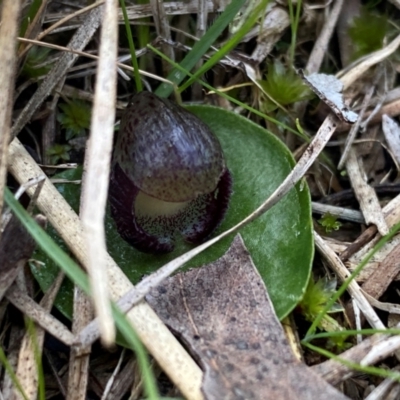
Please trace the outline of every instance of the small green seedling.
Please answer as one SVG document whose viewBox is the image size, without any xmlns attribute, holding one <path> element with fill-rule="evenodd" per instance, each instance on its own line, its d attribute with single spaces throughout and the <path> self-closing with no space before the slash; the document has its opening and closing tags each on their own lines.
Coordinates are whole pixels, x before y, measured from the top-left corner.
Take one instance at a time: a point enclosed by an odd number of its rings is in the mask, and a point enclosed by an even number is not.
<svg viewBox="0 0 400 400">
<path fill-rule="evenodd" d="M 36 79 L 47 74 L 52 67 L 53 63 L 48 61 L 49 57 L 50 49 L 42 47 L 34 46 L 28 51 L 21 73 L 21 75 L 31 79 Z"/>
<path fill-rule="evenodd" d="M 328 301 L 335 291 L 336 287 L 336 279 L 331 279 L 323 278 L 316 281 L 312 278 L 309 281 L 305 294 L 298 306 L 298 308 L 307 321 L 312 322 L 322 311 Z M 321 330 L 328 332 L 334 332 L 343 330 L 343 327 L 333 318 L 326 314 L 325 314 L 318 326 Z M 334 303 L 328 313 L 333 313 L 342 312 L 343 310 L 342 306 L 338 303 Z"/>
<path fill-rule="evenodd" d="M 354 60 L 371 53 L 382 48 L 384 39 L 388 32 L 388 18 L 377 14 L 365 9 L 363 9 L 360 15 L 354 19 L 348 31 L 349 36 L 353 43 L 354 49 L 352 59 Z"/>
<path fill-rule="evenodd" d="M 274 62 L 269 64 L 266 80 L 260 80 L 259 82 L 263 90 L 264 90 L 268 97 L 263 105 L 264 111 L 269 112 L 276 110 L 279 106 L 286 106 L 299 101 L 310 99 L 313 95 L 310 90 L 296 73 L 293 69 L 285 67 L 279 60 L 275 60 Z"/>
<path fill-rule="evenodd" d="M 76 136 L 84 136 L 86 131 L 90 127 L 91 113 L 91 106 L 87 102 L 77 99 L 59 105 L 59 108 L 63 111 L 58 113 L 57 119 L 60 123 L 62 127 L 66 130 L 66 140 L 69 140 Z"/>
<path fill-rule="evenodd" d="M 47 152 L 47 154 L 50 158 L 50 162 L 53 166 L 54 165 L 61 161 L 62 162 L 64 162 L 69 161 L 70 157 L 69 156 L 69 151 L 71 150 L 71 146 L 70 146 L 66 144 L 62 145 L 63 144 L 55 144 L 55 145 L 49 148 Z"/>
<path fill-rule="evenodd" d="M 326 233 L 331 233 L 334 229 L 335 231 L 339 230 L 342 225 L 342 223 L 338 221 L 337 222 L 337 217 L 329 213 L 327 213 L 322 216 L 322 218 L 318 220 L 318 223 L 323 227 L 324 227 Z"/>
</svg>

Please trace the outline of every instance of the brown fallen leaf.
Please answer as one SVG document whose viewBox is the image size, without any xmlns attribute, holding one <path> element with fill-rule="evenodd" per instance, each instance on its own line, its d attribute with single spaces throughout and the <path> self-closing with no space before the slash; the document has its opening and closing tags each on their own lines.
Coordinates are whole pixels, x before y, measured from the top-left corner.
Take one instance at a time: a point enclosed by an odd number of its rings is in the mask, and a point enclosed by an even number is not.
<svg viewBox="0 0 400 400">
<path fill-rule="evenodd" d="M 224 400 L 251 399 L 298 400 L 328 398 L 332 400 L 347 399 L 344 395 L 331 386 L 309 368 L 297 360 L 292 353 L 280 323 L 274 311 L 264 284 L 239 234 L 225 255 L 213 263 L 205 266 L 175 275 L 153 290 L 146 298 L 162 320 L 179 335 L 197 359 L 204 370 L 204 376 L 202 389 L 206 399 Z"/>
</svg>

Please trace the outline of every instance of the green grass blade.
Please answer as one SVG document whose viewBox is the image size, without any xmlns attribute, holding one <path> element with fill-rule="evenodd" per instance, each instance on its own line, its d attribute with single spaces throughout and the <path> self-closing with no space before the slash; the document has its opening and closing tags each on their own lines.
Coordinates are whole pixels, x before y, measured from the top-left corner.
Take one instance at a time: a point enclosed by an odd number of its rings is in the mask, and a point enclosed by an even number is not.
<svg viewBox="0 0 400 400">
<path fill-rule="evenodd" d="M 37 370 L 38 378 L 38 400 L 45 400 L 45 381 L 41 356 L 41 352 L 39 348 L 37 335 L 36 328 L 34 323 L 31 319 L 27 319 L 25 325 L 26 325 L 26 329 L 29 335 L 33 348 L 35 361 Z"/>
<path fill-rule="evenodd" d="M 400 383 L 400 373 L 396 372 L 389 371 L 382 368 L 373 367 L 369 366 L 363 366 L 357 363 L 352 362 L 342 358 L 328 351 L 317 346 L 315 346 L 310 343 L 304 343 L 305 346 L 314 351 L 338 362 L 354 370 L 362 372 L 366 374 L 374 375 L 386 378 L 390 378 Z"/>
<path fill-rule="evenodd" d="M 43 0 L 33 0 L 30 5 L 28 11 L 24 17 L 21 23 L 20 33 L 19 36 L 24 37 L 29 25 L 33 20 L 35 17 L 41 5 L 42 1 Z"/>
<path fill-rule="evenodd" d="M 137 357 L 145 386 L 144 388 L 149 400 L 158 400 L 159 398 L 158 390 L 154 376 L 149 365 L 147 354 L 137 334 L 128 321 L 126 317 L 118 307 L 114 304 L 112 305 L 113 315 L 117 326 L 127 342 L 135 352 Z"/>
<path fill-rule="evenodd" d="M 204 55 L 214 43 L 244 5 L 246 0 L 233 0 L 226 8 L 222 14 L 218 18 L 215 22 L 207 31 L 201 39 L 195 43 L 192 49 L 180 63 L 181 69 L 176 68 L 172 70 L 167 79 L 173 82 L 178 86 L 186 76 L 185 70 L 190 71 Z M 160 97 L 167 97 L 172 93 L 173 89 L 171 85 L 163 83 L 159 86 L 155 92 Z"/>
<path fill-rule="evenodd" d="M 283 123 L 263 113 L 244 103 L 213 87 L 200 79 L 196 79 L 200 84 L 209 90 L 214 92 L 220 96 L 245 109 L 264 119 L 269 121 L 283 128 L 300 137 L 307 142 L 311 141 L 305 134 L 295 130 Z M 194 76 L 188 71 L 184 69 L 181 65 L 174 62 L 158 50 L 149 44 L 147 47 L 162 58 L 166 60 L 178 70 L 180 70 L 190 77 Z"/>
<path fill-rule="evenodd" d="M 138 63 L 136 56 L 135 45 L 134 45 L 132 33 L 126 9 L 125 0 L 120 0 L 121 7 L 124 19 L 125 27 L 130 50 L 131 56 L 132 65 L 134 70 L 134 75 L 137 93 L 143 91 L 143 87 L 139 72 L 139 68 Z"/>
<path fill-rule="evenodd" d="M 195 82 L 198 78 L 204 74 L 216 64 L 220 60 L 233 49 L 238 45 L 245 34 L 251 29 L 262 14 L 266 8 L 266 7 L 270 0 L 262 0 L 258 6 L 253 10 L 242 26 L 234 36 L 217 52 L 206 62 L 203 65 L 199 70 L 194 73 L 192 77 L 179 88 L 180 93 Z"/>
<path fill-rule="evenodd" d="M 302 4 L 301 0 L 299 0 L 296 4 L 296 14 L 294 15 L 293 5 L 293 1 L 289 0 L 288 2 L 290 19 L 291 25 L 291 42 L 289 58 L 290 56 L 290 62 L 292 66 L 294 65 L 295 53 L 295 48 L 297 39 L 298 23 L 299 25 L 300 13 Z"/>
<path fill-rule="evenodd" d="M 17 389 L 24 400 L 29 400 L 27 396 L 24 391 L 24 390 L 19 381 L 5 354 L 3 349 L 0 345 L 0 361 L 6 371 L 10 377 L 14 385 Z"/>
<path fill-rule="evenodd" d="M 346 330 L 327 332 L 322 332 L 310 335 L 303 339 L 301 343 L 307 343 L 315 339 L 330 338 L 335 337 L 352 336 L 360 334 L 361 335 L 372 335 L 381 333 L 387 335 L 400 335 L 400 329 L 393 328 L 383 329 L 375 329 L 369 328 L 371 329 L 362 329 Z"/>
<path fill-rule="evenodd" d="M 344 293 L 351 282 L 361 271 L 376 252 L 383 247 L 383 245 L 389 241 L 400 229 L 400 222 L 399 224 L 394 225 L 388 234 L 380 239 L 379 241 L 364 258 L 361 262 L 355 269 L 349 277 L 345 280 L 341 286 L 333 295 L 327 303 L 321 312 L 316 318 L 308 330 L 305 336 L 306 341 L 310 335 L 315 333 L 318 325 L 322 319 L 325 314 L 330 310 L 332 306 L 342 295 Z"/>
</svg>

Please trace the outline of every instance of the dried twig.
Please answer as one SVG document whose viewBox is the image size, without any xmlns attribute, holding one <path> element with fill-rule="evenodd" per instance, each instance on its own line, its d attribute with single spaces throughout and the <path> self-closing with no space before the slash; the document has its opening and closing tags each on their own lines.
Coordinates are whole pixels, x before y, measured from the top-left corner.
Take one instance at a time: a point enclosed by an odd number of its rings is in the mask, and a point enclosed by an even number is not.
<svg viewBox="0 0 400 400">
<path fill-rule="evenodd" d="M 75 53 L 65 52 L 58 60 L 39 87 L 33 95 L 13 125 L 11 133 L 13 138 L 17 135 L 29 121 L 35 112 L 51 92 L 59 81 L 63 77 L 70 66 L 74 63 L 78 56 Z M 74 35 L 68 45 L 72 49 L 83 50 L 94 34 L 99 26 L 101 21 L 103 6 L 100 6 L 89 13 L 84 22 Z M 10 42 L 14 46 L 15 42 Z"/>
<path fill-rule="evenodd" d="M 367 184 L 363 175 L 362 168 L 360 164 L 361 160 L 357 159 L 355 150 L 351 149 L 349 151 L 346 167 L 350 180 L 364 217 L 367 224 L 375 224 L 378 230 L 382 236 L 386 235 L 389 231 L 388 227 L 385 220 L 376 194 L 373 188 Z"/>
<path fill-rule="evenodd" d="M 118 41 L 117 0 L 106 0 L 102 25 L 98 68 L 93 107 L 89 145 L 86 151 L 86 170 L 84 175 L 82 193 L 83 198 L 82 205 L 81 218 L 84 230 L 88 259 L 87 269 L 89 274 L 95 310 L 96 314 L 99 318 L 101 337 L 104 344 L 110 345 L 114 342 L 115 330 L 109 299 L 108 282 L 106 268 L 106 246 L 104 224 L 105 209 L 107 199 L 114 126 L 116 94 L 116 81 L 117 75 L 116 68 Z"/>
<path fill-rule="evenodd" d="M 0 86 L 0 178 L 0 215 L 3 207 L 3 195 L 7 169 L 7 149 L 9 141 L 13 100 L 14 94 L 14 88 L 16 57 L 16 40 L 18 28 L 18 22 L 20 7 L 20 2 L 15 0 L 4 0 L 2 4 L 0 16 L 2 16 L 0 28 L 0 69 L 1 73 Z"/>
<path fill-rule="evenodd" d="M 369 303 L 365 298 L 357 282 L 354 280 L 349 284 L 348 289 L 349 293 L 356 299 L 359 307 L 367 319 L 371 326 L 377 329 L 385 329 L 385 326 L 379 318 Z M 347 269 L 343 264 L 339 257 L 335 253 L 316 232 L 314 232 L 315 244 L 318 249 L 327 260 L 332 269 L 339 277 L 344 282 L 350 275 Z"/>
</svg>

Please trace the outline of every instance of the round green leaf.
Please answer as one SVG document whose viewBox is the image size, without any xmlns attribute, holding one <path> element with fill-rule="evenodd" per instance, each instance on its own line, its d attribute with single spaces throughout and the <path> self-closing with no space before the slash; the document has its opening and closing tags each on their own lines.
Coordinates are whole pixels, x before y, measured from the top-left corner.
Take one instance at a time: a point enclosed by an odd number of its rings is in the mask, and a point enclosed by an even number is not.
<svg viewBox="0 0 400 400">
<path fill-rule="evenodd" d="M 278 316 L 282 318 L 290 312 L 302 297 L 308 281 L 313 255 L 313 248 L 310 195 L 305 182 L 301 182 L 286 195 L 281 201 L 265 214 L 240 231 L 246 245 L 267 287 Z M 252 212 L 264 201 L 268 198 L 290 172 L 294 164 L 291 153 L 279 139 L 247 119 L 222 109 L 208 106 L 191 106 L 187 108 L 205 122 L 217 136 L 221 142 L 229 169 L 233 177 L 233 192 L 228 211 L 225 219 L 215 234 L 219 233 L 233 226 Z M 108 213 L 105 224 L 106 225 L 108 251 L 132 282 L 136 283 L 145 275 L 150 273 L 191 248 L 187 243 L 177 242 L 175 250 L 167 255 L 157 256 L 142 253 L 131 247 L 120 238 Z M 199 266 L 215 260 L 224 254 L 232 241 L 232 237 L 228 237 L 208 249 L 188 263 L 187 267 Z M 41 254 L 37 256 L 46 264 L 39 269 L 33 268 L 38 280 L 45 289 L 54 277 L 54 268 L 49 260 Z M 76 209 L 79 203 L 80 187 L 70 184 L 56 185 L 69 203 Z M 69 314 L 72 306 L 65 300 L 69 297 L 62 293 L 62 304 L 58 304 L 63 311 Z M 78 178 L 80 171 L 76 170 L 59 174 L 64 178 L 73 180 Z"/>
</svg>

